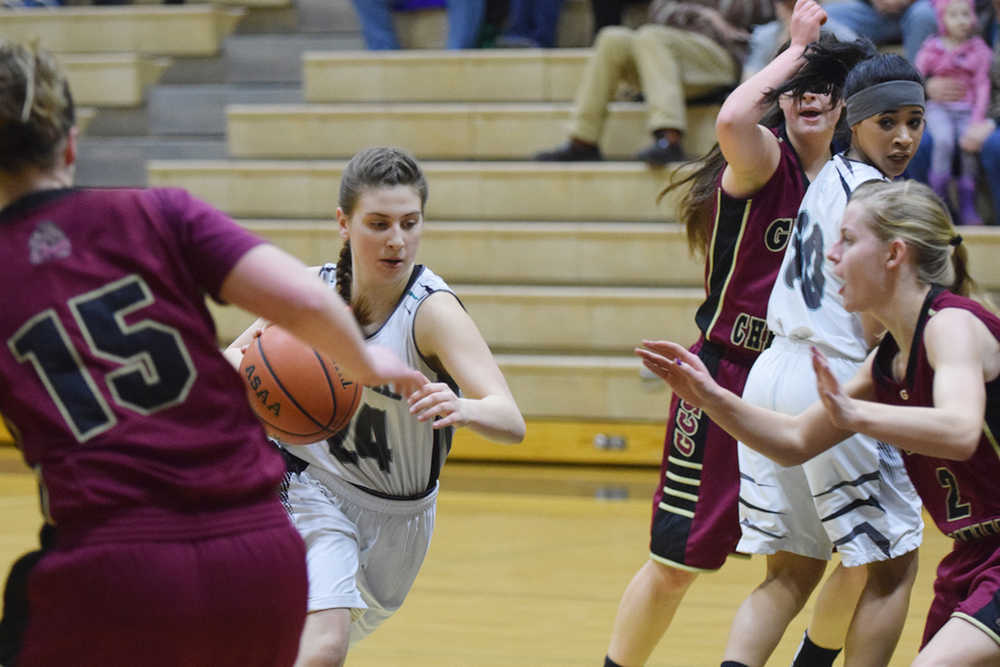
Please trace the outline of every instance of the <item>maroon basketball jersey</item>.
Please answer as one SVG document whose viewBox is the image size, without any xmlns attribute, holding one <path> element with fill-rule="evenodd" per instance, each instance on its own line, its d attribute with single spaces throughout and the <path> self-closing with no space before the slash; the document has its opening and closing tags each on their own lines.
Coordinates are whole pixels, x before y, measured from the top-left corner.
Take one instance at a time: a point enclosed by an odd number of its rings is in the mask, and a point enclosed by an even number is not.
<svg viewBox="0 0 1000 667">
<path fill-rule="evenodd" d="M 908 473 L 926 508 L 941 531 L 948 536 L 965 541 L 988 535 L 1000 534 L 1000 494 L 996 493 L 997 481 L 1000 477 L 1000 445 L 995 437 L 1000 426 L 1000 378 L 986 384 L 986 411 L 982 437 L 975 453 L 967 461 L 956 461 L 903 452 Z M 976 302 L 935 286 L 926 299 L 918 322 L 904 382 L 896 382 L 891 371 L 892 361 L 899 349 L 891 335 L 886 335 L 877 352 L 873 369 L 873 377 L 877 400 L 888 404 L 927 407 L 933 406 L 933 389 L 934 371 L 930 365 L 923 343 L 924 330 L 928 319 L 943 308 L 960 308 L 970 312 L 983 322 L 994 336 L 1000 339 L 1000 319 Z"/>
<path fill-rule="evenodd" d="M 261 242 L 216 210 L 179 190 L 88 190 L 68 189 L 30 194 L 0 212 L 0 283 L 3 287 L 3 316 L 0 320 L 0 409 L 20 441 L 26 461 L 38 470 L 49 517 L 56 523 L 86 524 L 110 516 L 161 516 L 153 508 L 170 512 L 217 509 L 265 498 L 277 488 L 284 467 L 251 412 L 239 376 L 218 351 L 214 326 L 203 300 L 206 293 L 216 298 L 222 282 L 242 254 Z"/>
<path fill-rule="evenodd" d="M 720 184 L 717 188 L 714 220 L 705 272 L 706 299 L 696 313 L 696 323 L 706 339 L 725 346 L 750 362 L 769 344 L 771 335 L 766 325 L 767 305 L 808 181 L 797 156 L 783 131 L 773 130 L 779 141 L 781 156 L 776 171 L 762 189 L 748 199 L 738 199 L 725 194 Z"/>
</svg>

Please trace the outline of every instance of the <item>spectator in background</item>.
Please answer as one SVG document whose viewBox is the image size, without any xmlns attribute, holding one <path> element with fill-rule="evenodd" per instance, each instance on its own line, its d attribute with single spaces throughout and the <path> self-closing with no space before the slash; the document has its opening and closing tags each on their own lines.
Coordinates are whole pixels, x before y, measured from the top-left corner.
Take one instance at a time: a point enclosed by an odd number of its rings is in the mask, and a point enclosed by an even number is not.
<svg viewBox="0 0 1000 667">
<path fill-rule="evenodd" d="M 761 70 L 776 57 L 783 44 L 789 41 L 789 24 L 795 0 L 774 0 L 775 19 L 766 23 L 755 26 L 751 33 L 748 54 L 742 69 L 742 80 L 745 81 Z"/>
<path fill-rule="evenodd" d="M 437 7 L 447 7 L 448 21 L 448 33 L 446 49 L 464 49 L 476 47 L 485 9 L 485 0 L 352 0 L 360 21 L 364 40 L 367 48 L 371 50 L 398 50 L 400 46 L 393 24 L 392 10 L 416 10 Z"/>
<path fill-rule="evenodd" d="M 613 25 L 621 25 L 623 20 L 623 11 L 626 5 L 633 4 L 639 4 L 642 0 L 591 0 L 591 5 L 594 27 L 594 38 L 605 27 Z"/>
<path fill-rule="evenodd" d="M 866 36 L 878 45 L 902 41 L 904 54 L 911 63 L 915 61 L 917 52 L 925 40 L 937 31 L 937 24 L 934 10 L 929 0 L 843 0 L 824 4 L 829 17 L 828 28 L 842 40 L 849 40 Z"/>
<path fill-rule="evenodd" d="M 949 101 L 928 100 L 926 112 L 927 132 L 932 136 L 933 146 L 928 181 L 935 193 L 946 202 L 950 201 L 949 191 L 952 181 L 953 159 L 960 140 L 970 128 L 983 122 L 990 100 L 990 68 L 993 55 L 990 48 L 978 34 L 978 24 L 972 0 L 935 0 L 934 5 L 940 25 L 940 34 L 927 39 L 917 55 L 916 66 L 925 79 L 937 75 L 947 76 L 961 83 L 965 93 L 959 100 Z M 983 224 L 975 209 L 976 174 L 978 170 L 978 160 L 975 152 L 960 150 L 960 171 L 956 186 L 960 224 L 976 225 Z"/>
<path fill-rule="evenodd" d="M 1000 44 L 997 17 L 1000 13 L 1000 0 L 993 0 L 985 13 L 983 36 L 994 51 L 991 72 L 991 102 L 986 116 L 982 121 L 971 124 L 959 140 L 959 145 L 964 152 L 979 153 L 982 176 L 989 190 L 992 213 L 988 222 L 996 223 L 996 216 L 1000 214 L 1000 130 L 997 123 L 1000 118 Z M 965 83 L 951 76 L 935 75 L 926 80 L 927 99 L 931 101 L 947 103 L 959 101 L 965 96 Z M 926 131 L 918 151 L 905 176 L 928 183 L 934 141 Z"/>
<path fill-rule="evenodd" d="M 525 47 L 530 48 L 551 48 L 555 46 L 558 22 L 563 0 L 510 0 L 507 29 L 496 39 L 496 47 L 509 48 Z"/>
<path fill-rule="evenodd" d="M 536 154 L 534 159 L 544 161 L 594 161 L 604 159 L 598 146 L 607 114 L 607 109 L 620 80 L 637 83 L 649 107 L 648 126 L 653 136 L 653 142 L 635 157 L 653 166 L 686 160 L 680 141 L 687 127 L 685 99 L 737 85 L 748 48 L 751 26 L 774 19 L 772 0 L 717 0 L 712 7 L 700 3 L 654 0 L 649 7 L 649 22 L 635 30 L 617 26 L 606 27 L 599 33 L 579 87 L 573 109 L 568 140 L 559 147 Z"/>
</svg>

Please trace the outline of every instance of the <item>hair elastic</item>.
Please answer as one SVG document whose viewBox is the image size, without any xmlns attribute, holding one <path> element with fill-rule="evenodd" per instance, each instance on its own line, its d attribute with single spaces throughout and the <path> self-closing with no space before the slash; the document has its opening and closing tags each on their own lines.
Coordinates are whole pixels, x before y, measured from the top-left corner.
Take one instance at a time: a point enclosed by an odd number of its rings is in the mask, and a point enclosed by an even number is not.
<svg viewBox="0 0 1000 667">
<path fill-rule="evenodd" d="M 865 119 L 882 112 L 898 109 L 905 106 L 914 106 L 925 107 L 925 92 L 922 84 L 914 81 L 904 80 L 893 80 L 874 85 L 857 92 L 846 99 L 846 112 L 848 126 L 852 126 Z"/>
<path fill-rule="evenodd" d="M 959 246 L 962 242 L 964 238 L 959 234 L 954 235 L 949 241 L 949 245 L 955 247 Z"/>
</svg>

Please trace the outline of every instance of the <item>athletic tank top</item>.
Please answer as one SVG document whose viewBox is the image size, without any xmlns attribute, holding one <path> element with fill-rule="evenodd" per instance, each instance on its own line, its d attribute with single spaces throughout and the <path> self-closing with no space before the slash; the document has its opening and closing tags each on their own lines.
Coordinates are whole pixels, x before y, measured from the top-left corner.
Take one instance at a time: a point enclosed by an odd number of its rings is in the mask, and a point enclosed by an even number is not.
<svg viewBox="0 0 1000 667">
<path fill-rule="evenodd" d="M 793 148 L 782 130 L 772 130 L 779 140 L 780 160 L 774 173 L 766 184 L 749 198 L 735 198 L 725 193 L 720 184 L 716 188 L 715 216 L 705 270 L 706 298 L 696 313 L 696 322 L 705 339 L 726 346 L 728 358 L 743 358 L 749 365 L 769 343 L 771 336 L 766 323 L 767 302 L 781 263 L 808 180 Z"/>
<path fill-rule="evenodd" d="M 1000 477 L 1000 446 L 996 437 L 1000 432 L 1000 377 L 986 384 L 986 410 L 981 439 L 972 457 L 964 461 L 949 460 L 902 451 L 908 473 L 928 512 L 943 533 L 956 539 L 967 541 L 990 535 L 1000 535 L 1000 495 L 996 493 L 997 481 Z M 877 401 L 889 404 L 924 407 L 933 407 L 934 371 L 929 362 L 923 340 L 926 322 L 943 308 L 958 308 L 968 311 L 982 321 L 996 338 L 1000 339 L 1000 319 L 973 300 L 952 293 L 936 285 L 925 300 L 918 322 L 904 380 L 897 383 L 892 374 L 892 361 L 900 348 L 889 333 L 879 345 L 872 371 Z"/>
<path fill-rule="evenodd" d="M 378 387 L 364 387 L 361 402 L 348 427 L 326 440 L 306 446 L 290 446 L 289 451 L 296 456 L 374 494 L 394 498 L 410 498 L 421 495 L 434 488 L 441 468 L 450 449 L 453 427 L 433 431 L 431 422 L 420 422 L 410 414 L 406 397 L 396 393 L 392 384 Z M 453 292 L 443 280 L 423 265 L 416 265 L 409 282 L 393 312 L 381 327 L 367 338 L 367 342 L 381 345 L 390 349 L 411 367 L 419 370 L 433 382 L 446 382 L 458 395 L 459 389 L 453 380 L 431 368 L 417 347 L 414 336 L 414 323 L 419 307 L 428 296 L 439 291 Z M 331 287 L 335 287 L 335 265 L 328 263 L 321 268 L 320 275 Z"/>
<path fill-rule="evenodd" d="M 828 352 L 862 362 L 868 353 L 860 317 L 845 310 L 839 293 L 842 283 L 832 272 L 832 263 L 826 259 L 826 254 L 839 237 L 841 221 L 850 193 L 863 183 L 873 180 L 887 180 L 879 170 L 872 166 L 837 154 L 826 164 L 808 188 L 800 206 L 794 231 L 769 299 L 767 321 L 774 334 L 818 345 Z"/>
</svg>

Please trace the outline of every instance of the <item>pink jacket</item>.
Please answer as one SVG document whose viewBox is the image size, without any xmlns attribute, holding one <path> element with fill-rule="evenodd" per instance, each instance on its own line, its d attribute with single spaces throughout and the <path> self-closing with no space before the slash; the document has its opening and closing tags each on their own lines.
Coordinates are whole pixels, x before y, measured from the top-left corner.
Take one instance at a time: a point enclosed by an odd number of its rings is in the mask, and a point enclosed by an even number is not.
<svg viewBox="0 0 1000 667">
<path fill-rule="evenodd" d="M 926 40 L 917 55 L 915 64 L 917 69 L 926 79 L 935 76 L 944 76 L 960 80 L 966 84 L 966 94 L 963 101 L 969 104 L 972 110 L 971 121 L 975 123 L 984 119 L 990 100 L 990 71 L 993 55 L 992 51 L 982 38 L 974 35 L 956 48 L 948 48 L 940 37 L 931 37 Z"/>
</svg>

